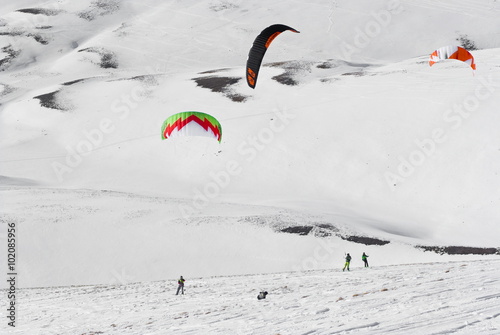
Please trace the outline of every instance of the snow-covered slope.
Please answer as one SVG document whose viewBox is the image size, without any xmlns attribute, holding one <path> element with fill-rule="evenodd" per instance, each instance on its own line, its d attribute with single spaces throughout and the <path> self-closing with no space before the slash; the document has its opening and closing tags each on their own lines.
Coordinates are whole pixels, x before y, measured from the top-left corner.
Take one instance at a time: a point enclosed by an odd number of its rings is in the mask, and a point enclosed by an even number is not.
<svg viewBox="0 0 500 335">
<path fill-rule="evenodd" d="M 125 285 L 113 285 L 27 289 L 22 291 L 23 307 L 17 334 L 142 334 L 381 334 L 386 335 L 405 334 L 476 334 L 489 335 L 498 334 L 500 327 L 498 306 L 500 273 L 499 260 L 494 261 L 460 262 L 403 265 L 362 269 L 358 264 L 348 273 L 338 269 L 244 276 L 193 278 L 187 277 L 185 295 L 175 296 L 176 288 L 175 281 L 132 283 Z M 267 299 L 259 301 L 255 298 L 261 289 L 268 291 Z"/>
<path fill-rule="evenodd" d="M 27 287 L 114 282 L 114 273 L 126 271 L 129 282 L 176 277 L 180 273 L 195 276 L 291 271 L 298 267 L 330 268 L 341 262 L 345 252 L 377 254 L 384 264 L 411 263 L 482 256 L 444 256 L 415 249 L 414 245 L 441 246 L 499 247 L 500 136 L 497 130 L 500 83 L 499 4 L 495 1 L 312 1 L 306 2 L 146 1 L 16 2 L 2 5 L 0 24 L 0 150 L 2 225 L 12 222 L 18 227 L 19 286 Z M 223 143 L 195 137 L 160 140 L 160 125 L 170 114 L 195 109 L 215 116 L 223 126 Z M 270 23 L 288 24 L 301 34 L 282 33 L 267 51 L 255 91 L 247 87 L 243 77 L 247 52 L 257 34 Z M 476 73 L 462 62 L 448 61 L 428 67 L 427 57 L 436 47 L 460 43 L 475 44 Z M 0 262 L 6 264 L 6 228 L 2 228 Z M 289 235 L 281 231 L 298 231 L 305 225 L 308 235 Z M 325 244 L 330 247 L 324 258 L 315 255 Z M 361 237 L 372 239 L 369 246 L 352 241 Z"/>
</svg>

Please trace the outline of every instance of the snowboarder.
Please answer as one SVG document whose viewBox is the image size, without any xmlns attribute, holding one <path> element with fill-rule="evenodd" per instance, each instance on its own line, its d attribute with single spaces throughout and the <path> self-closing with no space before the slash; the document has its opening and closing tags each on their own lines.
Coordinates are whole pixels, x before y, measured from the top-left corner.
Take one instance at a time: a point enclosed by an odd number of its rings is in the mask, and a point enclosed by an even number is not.
<svg viewBox="0 0 500 335">
<path fill-rule="evenodd" d="M 364 253 L 366 252 L 363 252 L 362 259 L 364 263 L 365 268 L 366 267 L 369 267 L 367 258 L 370 257 Z"/>
<path fill-rule="evenodd" d="M 348 252 L 345 259 L 346 263 L 345 261 L 345 266 L 344 266 L 343 270 L 344 272 L 346 268 L 349 272 L 350 271 L 349 267 L 350 265 L 351 257 L 349 253 Z"/>
<path fill-rule="evenodd" d="M 258 296 L 257 295 L 258 300 L 260 300 L 265 299 L 268 293 L 267 291 L 262 291 L 264 292 L 260 292 Z"/>
<path fill-rule="evenodd" d="M 178 281 L 178 287 L 176 295 L 178 295 L 181 290 L 182 294 L 184 294 L 184 284 L 185 280 L 182 275 L 181 277 L 180 275 L 180 279 Z"/>
</svg>

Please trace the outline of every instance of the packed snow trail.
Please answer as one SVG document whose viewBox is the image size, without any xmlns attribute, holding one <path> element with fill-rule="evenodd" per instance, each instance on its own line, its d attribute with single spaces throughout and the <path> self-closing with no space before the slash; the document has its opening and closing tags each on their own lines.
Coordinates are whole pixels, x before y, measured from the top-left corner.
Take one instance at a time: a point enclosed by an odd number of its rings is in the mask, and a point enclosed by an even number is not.
<svg viewBox="0 0 500 335">
<path fill-rule="evenodd" d="M 64 334 L 297 334 L 498 334 L 500 330 L 500 260 L 486 260 L 473 262 L 434 263 L 362 268 L 360 262 L 354 263 L 349 273 L 338 269 L 255 275 L 199 278 L 186 278 L 186 294 L 176 296 L 176 280 L 120 285 L 24 289 L 19 293 L 19 325 L 8 334 L 31 334 L 35 335 Z M 266 300 L 257 301 L 257 294 L 264 289 L 270 292 Z"/>
</svg>

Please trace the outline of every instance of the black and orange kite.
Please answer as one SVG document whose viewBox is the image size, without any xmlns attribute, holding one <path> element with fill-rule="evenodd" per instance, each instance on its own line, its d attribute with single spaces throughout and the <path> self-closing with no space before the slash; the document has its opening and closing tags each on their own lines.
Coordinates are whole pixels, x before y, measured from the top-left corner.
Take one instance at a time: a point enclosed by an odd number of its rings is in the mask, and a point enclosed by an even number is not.
<svg viewBox="0 0 500 335">
<path fill-rule="evenodd" d="M 276 24 L 270 26 L 265 29 L 259 34 L 255 40 L 251 49 L 248 56 L 246 70 L 246 77 L 248 85 L 252 88 L 255 88 L 258 74 L 263 58 L 269 46 L 274 39 L 281 33 L 287 30 L 297 33 L 300 32 L 288 26 L 281 24 Z"/>
</svg>

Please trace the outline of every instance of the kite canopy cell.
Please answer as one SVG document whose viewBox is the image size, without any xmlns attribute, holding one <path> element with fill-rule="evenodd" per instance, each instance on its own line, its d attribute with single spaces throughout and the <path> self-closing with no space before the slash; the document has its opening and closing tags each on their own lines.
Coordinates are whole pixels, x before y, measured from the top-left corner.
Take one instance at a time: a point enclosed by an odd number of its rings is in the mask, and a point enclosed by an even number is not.
<svg viewBox="0 0 500 335">
<path fill-rule="evenodd" d="M 190 111 L 174 114 L 165 120 L 162 126 L 162 140 L 177 136 L 200 136 L 214 138 L 220 143 L 221 141 L 222 131 L 220 123 L 212 116 L 201 112 Z"/>
<path fill-rule="evenodd" d="M 281 24 L 276 24 L 270 26 L 265 29 L 257 36 L 249 53 L 246 66 L 246 77 L 248 85 L 252 88 L 255 88 L 258 74 L 264 56 L 268 48 L 271 43 L 278 35 L 287 30 L 297 33 L 300 32 L 288 26 Z"/>
<path fill-rule="evenodd" d="M 476 69 L 476 65 L 473 57 L 471 53 L 465 49 L 461 47 L 455 46 L 446 46 L 440 48 L 436 50 L 430 55 L 429 64 L 431 66 L 440 61 L 447 59 L 455 59 L 464 62 L 470 66 L 474 70 Z"/>
</svg>

